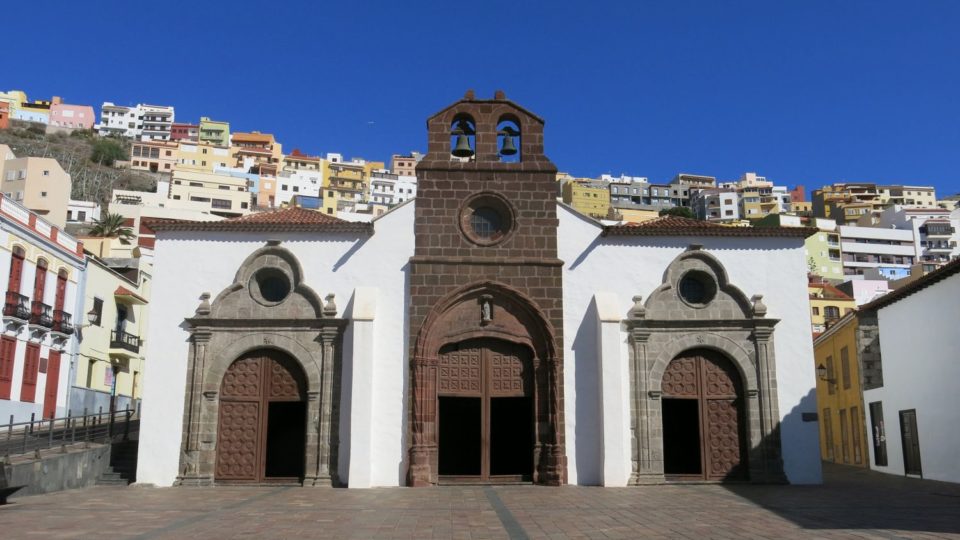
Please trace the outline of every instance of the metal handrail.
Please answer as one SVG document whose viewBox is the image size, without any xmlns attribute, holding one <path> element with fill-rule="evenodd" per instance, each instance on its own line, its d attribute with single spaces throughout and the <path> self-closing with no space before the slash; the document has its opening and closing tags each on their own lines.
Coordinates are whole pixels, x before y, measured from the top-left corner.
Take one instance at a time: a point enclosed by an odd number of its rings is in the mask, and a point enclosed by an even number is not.
<svg viewBox="0 0 960 540">
<path fill-rule="evenodd" d="M 52 307 L 38 300 L 33 300 L 31 307 L 31 314 L 29 322 L 32 324 L 37 324 L 49 328 L 53 326 Z"/>
<path fill-rule="evenodd" d="M 111 333 L 110 348 L 121 348 L 135 353 L 139 352 L 140 342 L 139 337 L 121 330 L 112 330 Z"/>
<path fill-rule="evenodd" d="M 3 310 L 3 315 L 25 320 L 29 319 L 30 315 L 30 310 L 28 307 L 29 298 L 14 291 L 7 291 L 5 298 L 5 302 Z"/>
<path fill-rule="evenodd" d="M 59 446 L 63 449 L 69 444 L 94 442 L 109 443 L 129 440 L 131 435 L 139 432 L 139 410 L 130 409 L 128 404 L 126 409 L 104 412 L 102 407 L 95 413 L 89 414 L 84 408 L 84 414 L 76 416 L 69 414 L 62 418 L 36 419 L 34 412 L 29 421 L 14 422 L 14 416 L 10 415 L 10 423 L 0 426 L 0 454 L 6 457 L 4 461 L 9 462 L 9 456 L 34 452 L 38 455 L 41 450 L 52 448 Z"/>
</svg>

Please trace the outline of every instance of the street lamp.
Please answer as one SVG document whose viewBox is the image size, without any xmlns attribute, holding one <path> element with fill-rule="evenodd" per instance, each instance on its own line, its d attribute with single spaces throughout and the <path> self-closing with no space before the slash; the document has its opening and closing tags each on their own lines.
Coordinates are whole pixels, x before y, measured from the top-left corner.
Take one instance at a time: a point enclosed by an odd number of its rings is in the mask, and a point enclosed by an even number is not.
<svg viewBox="0 0 960 540">
<path fill-rule="evenodd" d="M 816 369 L 817 375 L 819 379 L 831 384 L 835 384 L 837 379 L 828 378 L 827 368 L 821 363 Z"/>
</svg>

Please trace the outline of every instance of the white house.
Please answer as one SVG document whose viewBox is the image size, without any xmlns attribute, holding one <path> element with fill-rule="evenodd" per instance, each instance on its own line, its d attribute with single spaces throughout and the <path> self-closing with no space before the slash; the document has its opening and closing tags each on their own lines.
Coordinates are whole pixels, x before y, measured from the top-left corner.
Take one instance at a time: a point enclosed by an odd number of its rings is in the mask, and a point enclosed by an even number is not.
<svg viewBox="0 0 960 540">
<path fill-rule="evenodd" d="M 160 486 L 284 482 L 352 487 L 517 482 L 619 486 L 683 481 L 821 482 L 815 400 L 803 228 L 734 228 L 668 216 L 642 224 L 606 227 L 556 202 L 556 169 L 543 154 L 542 120 L 499 95 L 491 101 L 467 97 L 428 119 L 429 152 L 418 165 L 418 196 L 368 223 L 348 222 L 298 207 L 215 222 L 149 222 L 157 234 L 147 354 L 156 359 L 145 382 L 137 481 Z M 517 124 L 520 160 L 506 164 L 494 153 L 499 118 Z M 465 121 L 476 127 L 475 156 L 451 156 L 451 127 Z"/>
<path fill-rule="evenodd" d="M 8 276 L 4 283 L 3 328 L 0 337 L 0 417 L 5 423 L 12 417 L 14 422 L 65 416 L 67 408 L 77 349 L 74 326 L 83 321 L 77 314 L 81 312 L 84 280 L 84 259 L 82 245 L 70 236 L 5 196 L 0 196 L 0 275 Z"/>
<path fill-rule="evenodd" d="M 956 389 L 956 381 L 960 379 L 960 364 L 956 360 L 956 352 L 960 346 L 957 324 L 960 319 L 960 260 L 955 260 L 936 271 L 926 275 L 864 306 L 861 310 L 876 310 L 878 315 L 882 382 L 881 387 L 864 391 L 868 427 L 873 442 L 869 445 L 871 468 L 892 474 L 914 476 L 943 481 L 960 482 L 960 470 L 957 453 L 960 448 L 960 401 Z"/>
</svg>

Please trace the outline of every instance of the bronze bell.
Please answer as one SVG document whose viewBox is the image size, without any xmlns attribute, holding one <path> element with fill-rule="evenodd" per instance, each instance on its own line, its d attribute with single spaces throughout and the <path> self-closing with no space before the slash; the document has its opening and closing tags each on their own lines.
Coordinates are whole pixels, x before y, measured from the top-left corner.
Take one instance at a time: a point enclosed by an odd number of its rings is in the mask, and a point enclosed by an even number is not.
<svg viewBox="0 0 960 540">
<path fill-rule="evenodd" d="M 453 156 L 460 158 L 473 157 L 474 152 L 470 145 L 468 137 L 464 135 L 462 131 L 456 132 L 456 146 L 451 152 Z"/>
<path fill-rule="evenodd" d="M 503 140 L 500 152 L 501 155 L 510 156 L 517 154 L 517 149 L 514 143 L 513 134 L 510 130 L 506 130 L 501 132 L 503 136 Z"/>
</svg>

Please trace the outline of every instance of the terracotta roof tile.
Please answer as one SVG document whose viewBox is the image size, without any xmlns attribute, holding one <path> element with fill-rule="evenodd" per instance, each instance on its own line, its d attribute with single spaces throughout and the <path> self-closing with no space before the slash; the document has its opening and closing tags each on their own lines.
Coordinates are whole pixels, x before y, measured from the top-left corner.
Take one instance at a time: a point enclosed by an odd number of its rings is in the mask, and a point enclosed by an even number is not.
<svg viewBox="0 0 960 540">
<path fill-rule="evenodd" d="M 207 231 L 250 232 L 365 232 L 372 234 L 373 228 L 371 223 L 346 221 L 317 211 L 294 207 L 263 211 L 221 221 L 149 220 L 147 225 L 155 231 Z"/>
<path fill-rule="evenodd" d="M 752 226 L 748 227 L 728 226 L 706 221 L 697 220 L 678 216 L 667 215 L 638 223 L 630 223 L 622 225 L 605 226 L 603 230 L 603 236 L 719 236 L 742 237 L 788 237 L 805 238 L 817 232 L 817 229 L 808 227 L 760 227 Z"/>
<path fill-rule="evenodd" d="M 147 303 L 147 300 L 135 292 L 128 289 L 122 286 L 118 286 L 114 293 L 115 296 L 129 296 L 137 299 L 142 302 Z"/>
</svg>

